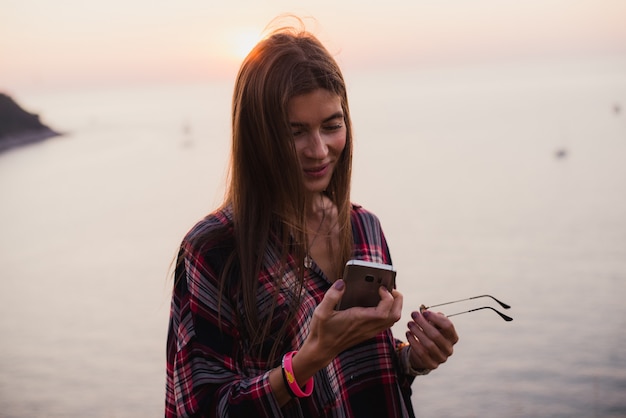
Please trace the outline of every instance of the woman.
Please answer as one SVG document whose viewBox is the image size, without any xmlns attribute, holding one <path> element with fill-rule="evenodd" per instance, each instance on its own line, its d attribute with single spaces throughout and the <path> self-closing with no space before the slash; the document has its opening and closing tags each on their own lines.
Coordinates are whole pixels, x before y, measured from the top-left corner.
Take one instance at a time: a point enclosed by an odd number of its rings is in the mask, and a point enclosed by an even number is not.
<svg viewBox="0 0 626 418">
<path fill-rule="evenodd" d="M 451 322 L 440 313 L 414 311 L 407 330 L 408 344 L 395 340 L 389 328 L 401 318 L 402 294 L 380 288 L 381 303 L 371 308 L 358 307 L 340 311 L 334 309 L 345 290 L 340 276 L 347 260 L 353 258 L 391 264 L 391 257 L 378 220 L 373 214 L 350 202 L 352 134 L 345 82 L 335 61 L 315 37 L 303 31 L 280 29 L 258 44 L 243 61 L 235 84 L 232 114 L 232 153 L 229 186 L 224 204 L 192 228 L 181 244 L 176 270 L 167 347 L 166 416 L 259 417 L 413 417 L 410 385 L 417 374 L 425 374 L 447 360 L 458 338 Z"/>
</svg>

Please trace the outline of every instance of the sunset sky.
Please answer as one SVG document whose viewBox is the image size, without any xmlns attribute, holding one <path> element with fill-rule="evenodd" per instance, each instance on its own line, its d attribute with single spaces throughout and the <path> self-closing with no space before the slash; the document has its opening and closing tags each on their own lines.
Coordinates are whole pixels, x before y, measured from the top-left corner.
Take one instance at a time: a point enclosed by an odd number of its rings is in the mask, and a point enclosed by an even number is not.
<svg viewBox="0 0 626 418">
<path fill-rule="evenodd" d="M 285 12 L 316 18 L 307 24 L 336 56 L 345 70 L 358 71 L 392 68 L 479 65 L 507 61 L 622 58 L 626 58 L 626 0 L 417 0 L 374 2 L 358 0 L 320 0 L 303 2 L 280 0 L 233 0 L 229 1 L 197 0 L 168 1 L 158 0 L 114 0 L 102 1 L 78 0 L 0 0 L 0 89 L 97 86 L 131 83 L 200 81 L 217 77 L 233 77 L 238 64 L 271 19 Z"/>
</svg>

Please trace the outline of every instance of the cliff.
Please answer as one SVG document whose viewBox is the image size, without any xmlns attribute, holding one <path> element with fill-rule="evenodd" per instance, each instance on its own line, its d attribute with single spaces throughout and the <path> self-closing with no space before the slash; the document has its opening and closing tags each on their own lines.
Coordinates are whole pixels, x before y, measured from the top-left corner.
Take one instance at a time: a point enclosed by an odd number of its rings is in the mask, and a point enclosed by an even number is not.
<svg viewBox="0 0 626 418">
<path fill-rule="evenodd" d="M 38 115 L 30 113 L 21 108 L 10 96 L 0 93 L 0 152 L 15 147 L 44 140 L 61 134 L 53 130 L 41 122 Z"/>
</svg>

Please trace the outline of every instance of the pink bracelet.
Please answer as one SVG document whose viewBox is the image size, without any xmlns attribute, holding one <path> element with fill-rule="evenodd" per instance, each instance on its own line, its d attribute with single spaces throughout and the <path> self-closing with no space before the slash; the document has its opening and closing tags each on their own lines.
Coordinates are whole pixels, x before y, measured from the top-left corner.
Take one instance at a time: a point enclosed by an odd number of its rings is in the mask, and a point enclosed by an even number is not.
<svg viewBox="0 0 626 418">
<path fill-rule="evenodd" d="M 297 397 L 307 397 L 311 395 L 314 387 L 314 383 L 312 377 L 308 379 L 304 386 L 304 390 L 299 386 L 295 378 L 292 365 L 292 360 L 293 356 L 297 353 L 297 351 L 293 351 L 285 354 L 282 360 L 282 371 L 284 380 L 287 385 L 288 391 L 293 395 Z"/>
</svg>

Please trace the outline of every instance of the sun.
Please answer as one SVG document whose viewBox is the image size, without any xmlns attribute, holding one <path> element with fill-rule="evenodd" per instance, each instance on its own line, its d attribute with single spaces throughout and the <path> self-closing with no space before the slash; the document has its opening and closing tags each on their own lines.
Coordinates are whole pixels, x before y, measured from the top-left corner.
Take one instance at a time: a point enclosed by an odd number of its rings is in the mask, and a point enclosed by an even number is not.
<svg viewBox="0 0 626 418">
<path fill-rule="evenodd" d="M 231 49 L 232 53 L 237 59 L 242 60 L 246 57 L 251 50 L 262 38 L 261 30 L 250 28 L 242 28 L 233 32 L 230 38 L 232 43 Z"/>
</svg>

